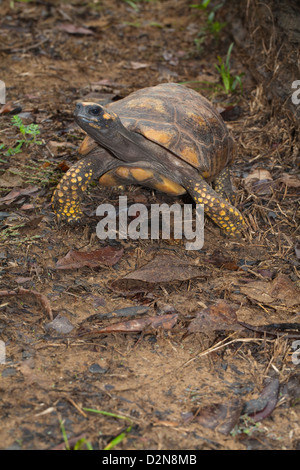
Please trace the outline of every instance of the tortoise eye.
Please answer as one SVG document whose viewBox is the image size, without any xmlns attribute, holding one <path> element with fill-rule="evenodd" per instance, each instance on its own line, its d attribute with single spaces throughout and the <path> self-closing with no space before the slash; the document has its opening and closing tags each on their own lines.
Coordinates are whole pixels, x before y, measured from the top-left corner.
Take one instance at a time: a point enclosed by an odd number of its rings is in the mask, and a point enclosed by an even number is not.
<svg viewBox="0 0 300 470">
<path fill-rule="evenodd" d="M 98 116 L 100 115 L 102 110 L 101 109 L 100 107 L 96 106 L 92 106 L 89 111 L 89 113 L 93 115 L 94 116 Z"/>
</svg>

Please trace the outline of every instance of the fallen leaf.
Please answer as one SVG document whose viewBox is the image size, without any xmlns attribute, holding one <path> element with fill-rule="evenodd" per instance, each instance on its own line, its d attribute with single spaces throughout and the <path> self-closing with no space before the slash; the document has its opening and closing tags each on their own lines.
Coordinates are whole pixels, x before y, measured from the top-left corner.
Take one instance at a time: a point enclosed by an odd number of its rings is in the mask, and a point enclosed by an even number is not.
<svg viewBox="0 0 300 470">
<path fill-rule="evenodd" d="M 19 229 L 20 233 L 22 233 L 25 231 L 31 230 L 35 230 L 39 225 L 42 220 L 43 220 L 44 216 L 36 216 L 38 217 L 33 217 L 26 221 L 24 225 Z"/>
<path fill-rule="evenodd" d="M 37 384 L 41 387 L 44 388 L 49 389 L 52 383 L 52 380 L 50 376 L 46 373 L 41 372 L 40 368 L 39 368 L 35 370 L 35 366 L 33 358 L 31 358 L 22 362 L 20 366 L 19 365 L 19 369 L 23 376 L 27 384 Z"/>
<path fill-rule="evenodd" d="M 203 332 L 219 330 L 232 330 L 241 329 L 241 326 L 237 323 L 237 319 L 236 312 L 239 307 L 223 300 L 219 300 L 217 303 L 198 312 L 195 319 L 191 321 L 191 322 L 188 328 L 188 332 Z"/>
<path fill-rule="evenodd" d="M 246 186 L 254 180 L 268 180 L 272 181 L 273 179 L 269 171 L 265 169 L 261 168 L 255 168 L 245 179 L 245 184 Z"/>
<path fill-rule="evenodd" d="M 36 291 L 24 289 L 25 288 L 20 288 L 11 291 L 5 290 L 0 291 L 0 297 L 14 297 L 23 296 L 34 297 L 40 304 L 51 320 L 53 320 L 53 318 L 52 309 L 49 301 L 46 296 Z"/>
<path fill-rule="evenodd" d="M 59 30 L 65 32 L 69 34 L 88 35 L 94 35 L 94 32 L 91 30 L 90 29 L 74 25 L 75 24 L 67 23 L 62 23 L 57 26 L 58 31 Z"/>
<path fill-rule="evenodd" d="M 149 64 L 147 63 L 143 63 L 132 61 L 130 61 L 130 68 L 134 70 L 136 70 L 143 69 L 149 67 Z"/>
<path fill-rule="evenodd" d="M 108 266 L 112 266 L 120 260 L 123 255 L 124 250 L 117 247 L 107 246 L 92 252 L 83 252 L 72 250 L 69 251 L 65 257 L 57 261 L 56 265 L 56 269 L 76 269 L 80 268 L 84 266 L 95 268 L 104 265 Z"/>
<path fill-rule="evenodd" d="M 139 280 L 140 281 L 152 283 L 159 283 L 175 281 L 182 281 L 197 277 L 203 276 L 203 272 L 200 267 L 193 264 L 189 261 L 174 256 L 158 255 L 151 261 L 142 267 L 126 275 L 123 279 Z"/>
<path fill-rule="evenodd" d="M 119 332 L 130 333 L 134 333 L 142 331 L 149 328 L 154 329 L 160 329 L 168 330 L 172 328 L 176 325 L 178 316 L 177 314 L 167 314 L 165 315 L 148 317 L 125 321 L 109 325 L 100 329 L 90 331 L 79 334 L 79 336 L 93 335 L 111 333 Z"/>
<path fill-rule="evenodd" d="M 258 195 L 265 195 L 272 194 L 273 180 L 272 176 L 268 170 L 260 168 L 255 168 L 245 179 L 245 187 L 250 191 Z"/>
<path fill-rule="evenodd" d="M 277 323 L 258 325 L 252 325 L 241 321 L 237 321 L 239 325 L 249 330 L 265 336 L 267 335 L 276 337 L 283 336 L 290 339 L 300 339 L 300 323 Z"/>
<path fill-rule="evenodd" d="M 221 111 L 220 112 L 221 115 L 224 121 L 234 121 L 240 118 L 242 114 L 242 108 L 239 106 L 237 105 L 233 106 L 233 105 L 227 107 Z"/>
<path fill-rule="evenodd" d="M 276 378 L 271 381 L 270 383 L 265 386 L 262 392 L 257 400 L 252 400 L 244 405 L 243 413 L 247 413 L 255 423 L 267 417 L 272 413 L 275 408 L 278 401 L 279 387 L 279 380 Z"/>
<path fill-rule="evenodd" d="M 9 168 L 11 169 L 8 169 L 1 175 L 0 180 L 0 187 L 5 188 L 14 188 L 23 184 L 23 182 L 22 178 L 18 175 L 13 172 L 18 170 L 14 168 Z"/>
<path fill-rule="evenodd" d="M 127 317 L 139 315 L 147 313 L 149 311 L 149 307 L 145 306 L 134 306 L 130 307 L 127 307 L 115 310 L 110 312 L 104 313 L 95 314 L 88 317 L 80 324 L 82 324 L 86 322 L 93 322 L 110 318 Z"/>
<path fill-rule="evenodd" d="M 61 171 L 66 173 L 69 170 L 70 166 L 64 161 L 62 162 L 60 162 L 57 166 L 57 168 L 61 170 Z"/>
<path fill-rule="evenodd" d="M 276 183 L 283 183 L 288 186 L 290 187 L 299 188 L 300 186 L 300 177 L 294 174 L 283 173 L 281 177 L 279 177 L 276 181 Z"/>
<path fill-rule="evenodd" d="M 53 141 L 49 141 L 48 144 L 48 146 L 52 153 L 56 156 L 58 155 L 60 150 L 69 148 L 73 150 L 77 149 L 75 145 L 71 143 L 66 141 L 64 142 Z"/>
<path fill-rule="evenodd" d="M 227 256 L 221 251 L 215 250 L 212 254 L 212 255 L 207 258 L 206 257 L 206 262 L 210 263 L 220 268 L 224 268 L 229 270 L 236 271 L 240 268 L 239 267 L 234 259 L 230 258 Z"/>
<path fill-rule="evenodd" d="M 29 186 L 26 188 L 15 188 L 9 193 L 5 196 L 1 198 L 0 199 L 0 203 L 5 203 L 7 206 L 16 200 L 21 197 L 30 195 L 40 190 L 40 188 L 36 186 Z M 0 185 L 1 187 L 1 183 L 0 181 Z"/>
<path fill-rule="evenodd" d="M 131 297 L 137 295 L 135 294 L 140 294 L 152 292 L 155 288 L 155 284 L 140 281 L 136 280 L 124 279 L 117 279 L 108 283 L 108 287 L 113 291 L 124 296 Z"/>
<path fill-rule="evenodd" d="M 34 204 L 33 204 L 27 203 L 29 204 L 23 204 L 20 208 L 20 210 L 26 211 L 29 210 L 33 210 L 35 208 Z"/>
<path fill-rule="evenodd" d="M 15 115 L 16 114 L 18 113 L 14 112 L 16 111 L 16 105 L 15 105 L 10 101 L 9 101 L 1 107 L 0 111 L 0 115 L 3 114 L 13 114 L 13 111 Z"/>
<path fill-rule="evenodd" d="M 155 285 L 175 281 L 184 281 L 192 278 L 204 276 L 203 269 L 190 262 L 174 256 L 161 255 L 163 256 L 157 256 L 151 261 L 146 264 L 142 267 L 134 271 L 129 273 L 122 278 L 113 281 L 108 285 L 111 289 L 125 295 L 131 295 L 144 292 L 150 292 L 154 289 Z"/>
<path fill-rule="evenodd" d="M 295 285 L 290 279 L 288 275 L 280 274 L 271 282 L 265 281 L 256 281 L 250 282 L 246 285 L 240 287 L 240 291 L 248 297 L 256 301 L 275 308 L 280 307 L 291 307 L 300 304 L 300 292 Z"/>
<path fill-rule="evenodd" d="M 295 373 L 289 377 L 287 382 L 283 384 L 280 388 L 280 396 L 283 397 L 290 407 L 294 407 L 295 405 L 299 404 L 300 396 L 300 375 L 299 373 Z"/>
<path fill-rule="evenodd" d="M 223 434 L 228 435 L 233 428 L 238 423 L 242 409 L 242 402 L 237 399 L 236 400 L 232 400 L 222 403 L 215 403 L 210 405 L 206 405 L 197 409 L 193 420 L 206 428 L 213 429 Z"/>
<path fill-rule="evenodd" d="M 297 258 L 300 259 L 300 242 L 297 242 L 295 245 L 295 253 Z"/>
<path fill-rule="evenodd" d="M 44 325 L 46 330 L 52 329 L 61 334 L 66 334 L 70 332 L 74 329 L 74 327 L 67 317 L 58 314 L 53 321 L 50 322 L 45 325 Z"/>
</svg>

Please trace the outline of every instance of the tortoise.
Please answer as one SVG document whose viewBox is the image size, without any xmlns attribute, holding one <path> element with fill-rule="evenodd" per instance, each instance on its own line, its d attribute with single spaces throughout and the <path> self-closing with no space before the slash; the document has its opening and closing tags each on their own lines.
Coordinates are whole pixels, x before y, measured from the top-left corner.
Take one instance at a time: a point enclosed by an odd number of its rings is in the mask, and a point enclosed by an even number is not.
<svg viewBox="0 0 300 470">
<path fill-rule="evenodd" d="M 104 107 L 96 103 L 87 102 L 77 103 L 75 111 L 75 121 L 87 134 L 79 149 L 79 153 L 83 158 L 67 171 L 55 191 L 52 199 L 54 210 L 59 221 L 71 223 L 79 220 L 83 214 L 80 208 L 80 201 L 83 193 L 92 179 L 98 179 L 102 186 L 116 186 L 132 184 L 139 184 L 175 196 L 188 192 L 197 204 L 203 204 L 205 213 L 226 233 L 232 235 L 240 232 L 244 222 L 242 215 L 230 202 L 232 195 L 229 167 L 235 155 L 235 144 L 221 116 L 207 99 L 195 91 L 181 84 L 165 83 L 139 90 Z M 214 190 L 211 186 L 209 182 L 214 182 Z"/>
</svg>

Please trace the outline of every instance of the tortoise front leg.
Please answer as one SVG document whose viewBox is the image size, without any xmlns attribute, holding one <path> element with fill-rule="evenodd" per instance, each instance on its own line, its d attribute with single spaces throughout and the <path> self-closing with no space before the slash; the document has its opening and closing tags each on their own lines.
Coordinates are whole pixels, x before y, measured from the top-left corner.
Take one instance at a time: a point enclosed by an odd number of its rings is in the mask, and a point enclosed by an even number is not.
<svg viewBox="0 0 300 470">
<path fill-rule="evenodd" d="M 240 232 L 245 222 L 240 212 L 211 188 L 199 174 L 196 183 L 194 179 L 187 179 L 185 183 L 186 188 L 197 204 L 203 204 L 205 213 L 227 234 L 234 235 Z"/>
<path fill-rule="evenodd" d="M 102 175 L 119 164 L 118 160 L 112 156 L 104 149 L 97 147 L 81 160 L 71 167 L 63 177 L 57 187 L 52 197 L 52 204 L 56 215 L 59 222 L 73 223 L 78 221 L 83 215 L 80 204 L 83 194 L 91 180 L 97 179 Z"/>
</svg>

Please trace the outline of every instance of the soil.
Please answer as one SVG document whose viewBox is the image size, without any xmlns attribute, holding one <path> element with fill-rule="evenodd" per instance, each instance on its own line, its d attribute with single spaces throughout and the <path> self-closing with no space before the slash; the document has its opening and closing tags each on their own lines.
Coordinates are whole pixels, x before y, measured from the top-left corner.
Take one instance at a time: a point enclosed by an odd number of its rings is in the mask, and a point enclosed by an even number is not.
<svg viewBox="0 0 300 470">
<path fill-rule="evenodd" d="M 91 445 L 95 449 L 113 448 L 117 450 L 296 449 L 300 446 L 299 408 L 300 382 L 297 348 L 300 297 L 299 244 L 299 145 L 297 125 L 280 106 L 264 95 L 264 82 L 251 74 L 243 50 L 234 43 L 230 63 L 231 76 L 242 75 L 243 88 L 225 94 L 217 68 L 218 56 L 224 59 L 232 40 L 230 23 L 215 37 L 207 31 L 206 11 L 190 7 L 190 0 L 166 1 L 36 1 L 22 2 L 2 0 L 0 27 L 0 79 L 6 83 L 6 106 L 0 111 L 0 190 L 0 345 L 6 351 L 0 365 L 1 449 L 51 449 L 64 447 L 64 429 L 70 447 Z M 128 203 L 171 203 L 174 199 L 142 187 L 102 188 L 95 183 L 85 194 L 83 207 L 86 217 L 77 227 L 58 226 L 51 205 L 51 196 L 64 172 L 78 160 L 77 149 L 85 135 L 73 121 L 74 104 L 80 99 L 104 103 L 124 97 L 134 90 L 164 82 L 184 83 L 206 96 L 222 114 L 237 143 L 237 156 L 232 169 L 237 205 L 246 218 L 247 230 L 241 239 L 226 238 L 209 218 L 205 220 L 205 243 L 200 251 L 185 251 L 185 240 L 99 240 L 96 235 L 95 208 L 102 203 L 116 203 L 120 194 L 128 196 Z M 57 265 L 71 249 L 86 254 L 111 246 L 107 264 L 73 266 L 59 270 Z M 25 125 L 38 124 L 42 144 L 26 143 L 18 154 L 6 155 L 8 148 L 15 148 L 21 132 L 10 120 L 17 114 Z M 227 3 L 216 12 L 218 22 L 224 23 L 231 7 Z M 133 271 L 135 280 L 124 285 L 124 277 Z M 176 203 L 190 202 L 188 195 L 175 198 Z M 138 269 L 154 261 L 146 272 Z M 207 32 L 203 44 L 198 33 Z M 112 260 L 117 251 L 122 255 L 119 260 Z M 155 262 L 166 260 L 165 268 Z M 95 414 L 95 409 L 109 414 Z"/>
</svg>

